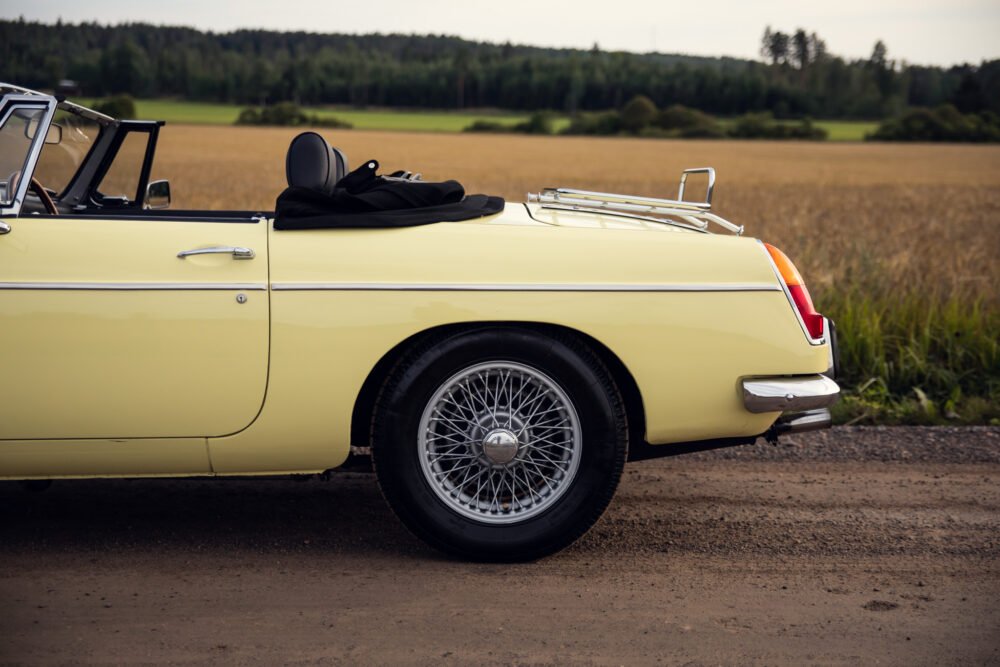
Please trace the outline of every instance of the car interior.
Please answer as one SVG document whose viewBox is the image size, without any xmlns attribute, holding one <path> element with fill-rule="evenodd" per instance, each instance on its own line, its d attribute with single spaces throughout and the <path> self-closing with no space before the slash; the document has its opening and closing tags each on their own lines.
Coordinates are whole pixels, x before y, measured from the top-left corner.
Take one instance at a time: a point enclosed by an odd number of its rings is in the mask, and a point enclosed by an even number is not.
<svg viewBox="0 0 1000 667">
<path fill-rule="evenodd" d="M 52 137 L 47 137 L 20 214 L 37 216 L 114 217 L 251 222 L 274 217 L 276 229 L 310 229 L 344 227 L 399 227 L 478 218 L 503 211 L 503 199 L 484 195 L 467 195 L 458 181 L 426 182 L 417 174 L 401 171 L 379 176 L 377 160 L 366 160 L 359 168 L 349 172 L 347 157 L 315 131 L 300 132 L 291 142 L 285 160 L 287 187 L 276 199 L 275 211 L 217 210 L 181 210 L 169 208 L 171 199 L 170 184 L 164 180 L 151 181 L 150 174 L 162 122 L 132 120 L 112 122 L 81 116 L 78 108 L 62 106 L 52 125 Z M 13 191 L 19 174 L 13 174 L 3 185 Z"/>
</svg>

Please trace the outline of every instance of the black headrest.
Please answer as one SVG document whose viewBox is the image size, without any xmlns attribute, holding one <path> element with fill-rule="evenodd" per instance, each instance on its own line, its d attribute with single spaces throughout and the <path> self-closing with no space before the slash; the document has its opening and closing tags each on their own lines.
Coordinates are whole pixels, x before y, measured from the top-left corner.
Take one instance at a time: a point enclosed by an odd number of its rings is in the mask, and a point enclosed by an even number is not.
<svg viewBox="0 0 1000 667">
<path fill-rule="evenodd" d="M 286 161 L 286 176 L 289 187 L 300 187 L 331 194 L 335 185 L 347 172 L 347 162 L 345 156 L 338 150 L 332 147 L 316 132 L 304 132 L 293 139 L 288 150 Z"/>
</svg>

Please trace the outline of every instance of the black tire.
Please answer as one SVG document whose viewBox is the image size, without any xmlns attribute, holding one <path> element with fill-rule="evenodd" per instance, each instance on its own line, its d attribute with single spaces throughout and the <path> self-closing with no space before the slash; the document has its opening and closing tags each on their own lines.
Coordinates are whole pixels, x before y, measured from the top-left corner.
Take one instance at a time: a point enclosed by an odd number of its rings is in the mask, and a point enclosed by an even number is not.
<svg viewBox="0 0 1000 667">
<path fill-rule="evenodd" d="M 621 394 L 599 357 L 576 337 L 561 333 L 550 334 L 513 326 L 491 326 L 437 336 L 416 345 L 391 372 L 376 402 L 372 426 L 373 463 L 383 495 L 404 525 L 419 538 L 441 551 L 467 559 L 503 562 L 533 560 L 563 549 L 584 534 L 601 516 L 616 491 L 629 448 L 627 421 Z M 552 486 L 563 489 L 537 504 L 534 515 L 509 519 L 515 501 L 504 502 L 504 510 L 472 517 L 448 501 L 447 492 L 432 488 L 433 473 L 425 472 L 426 447 L 418 437 L 425 414 L 439 414 L 428 407 L 433 398 L 440 400 L 444 385 L 468 370 L 485 366 L 497 366 L 497 377 L 502 377 L 504 368 L 525 369 L 521 389 L 537 375 L 553 381 L 548 384 L 572 405 L 558 414 L 572 415 L 572 444 L 557 451 L 577 460 L 572 473 L 568 472 Z M 499 463 L 488 456 L 503 456 L 470 439 L 462 448 L 463 456 L 478 455 L 488 478 L 498 468 L 519 465 L 517 460 Z M 514 449 L 528 457 L 533 447 L 544 447 L 542 435 L 531 442 L 533 430 L 522 428 Z M 486 428 L 473 417 L 463 423 L 466 429 Z M 519 488 L 521 497 L 535 500 L 528 483 Z M 507 415 L 517 415 L 511 399 Z M 549 492 L 547 481 L 534 488 Z M 482 513 L 476 492 L 475 508 Z M 494 516 L 509 523 L 496 524 Z M 504 432 L 513 435 L 515 426 Z"/>
</svg>

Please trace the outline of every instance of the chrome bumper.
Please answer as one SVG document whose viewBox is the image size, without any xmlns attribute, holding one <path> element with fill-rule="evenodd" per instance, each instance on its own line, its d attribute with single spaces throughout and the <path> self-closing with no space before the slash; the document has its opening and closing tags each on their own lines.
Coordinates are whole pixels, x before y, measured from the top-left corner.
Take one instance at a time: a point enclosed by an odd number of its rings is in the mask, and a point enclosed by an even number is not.
<svg viewBox="0 0 1000 667">
<path fill-rule="evenodd" d="M 756 413 L 781 412 L 800 412 L 827 408 L 837 400 L 840 389 L 835 381 L 823 375 L 809 376 L 757 378 L 743 380 L 742 384 L 744 405 L 749 412 Z"/>
<path fill-rule="evenodd" d="M 802 412 L 784 414 L 775 422 L 771 429 L 774 436 L 818 430 L 830 428 L 832 424 L 832 417 L 828 407 Z"/>
</svg>

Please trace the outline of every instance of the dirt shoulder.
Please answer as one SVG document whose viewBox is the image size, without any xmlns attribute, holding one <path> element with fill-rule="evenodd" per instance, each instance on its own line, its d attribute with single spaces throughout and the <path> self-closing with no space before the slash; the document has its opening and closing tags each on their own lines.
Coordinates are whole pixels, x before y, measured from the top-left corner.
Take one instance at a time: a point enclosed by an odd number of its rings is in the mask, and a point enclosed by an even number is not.
<svg viewBox="0 0 1000 667">
<path fill-rule="evenodd" d="M 42 494 L 25 493 L 18 485 L 0 484 L 0 663 L 504 664 L 996 664 L 1000 653 L 1000 429 L 840 428 L 773 446 L 761 445 L 630 464 L 613 506 L 595 529 L 569 550 L 534 564 L 476 565 L 444 559 L 408 535 L 388 512 L 370 475 L 343 474 L 327 480 L 61 482 Z"/>
</svg>

